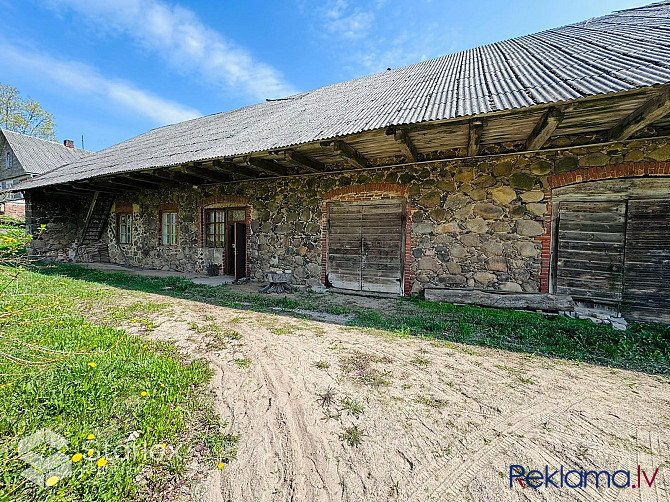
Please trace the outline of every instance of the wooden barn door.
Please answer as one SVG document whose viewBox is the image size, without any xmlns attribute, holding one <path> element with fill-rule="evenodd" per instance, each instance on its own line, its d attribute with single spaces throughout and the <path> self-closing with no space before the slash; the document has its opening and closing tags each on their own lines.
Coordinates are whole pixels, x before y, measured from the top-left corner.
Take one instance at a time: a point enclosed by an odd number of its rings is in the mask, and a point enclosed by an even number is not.
<svg viewBox="0 0 670 502">
<path fill-rule="evenodd" d="M 628 203 L 628 218 L 626 232 L 626 248 L 623 313 L 627 317 L 637 320 L 653 320 L 670 324 L 670 200 L 640 200 L 630 199 Z"/>
<path fill-rule="evenodd" d="M 404 249 L 404 204 L 396 202 L 384 203 L 332 203 L 328 205 L 328 229 L 327 278 L 332 287 L 356 291 L 402 294 L 403 253 Z"/>
<path fill-rule="evenodd" d="M 572 295 L 574 299 L 618 306 L 622 299 L 624 270 L 624 257 L 626 218 L 626 201 L 615 202 L 563 202 L 559 203 L 557 256 L 556 263 L 556 292 Z"/>
</svg>

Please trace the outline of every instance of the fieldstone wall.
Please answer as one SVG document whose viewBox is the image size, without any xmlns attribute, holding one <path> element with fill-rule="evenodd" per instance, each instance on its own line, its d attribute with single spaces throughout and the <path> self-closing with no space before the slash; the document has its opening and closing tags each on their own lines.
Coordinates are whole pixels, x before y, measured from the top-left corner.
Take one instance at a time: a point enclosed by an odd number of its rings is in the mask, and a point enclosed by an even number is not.
<svg viewBox="0 0 670 502">
<path fill-rule="evenodd" d="M 393 184 L 406 187 L 409 214 L 409 291 L 418 295 L 426 286 L 457 287 L 534 292 L 545 288 L 542 266 L 550 218 L 550 176 L 587 168 L 628 163 L 670 160 L 670 143 L 664 139 L 647 139 L 595 146 L 575 146 L 537 152 L 429 162 L 389 168 L 244 182 L 207 187 L 150 191 L 118 197 L 117 205 L 131 206 L 134 217 L 133 245 L 119 246 L 115 244 L 115 217 L 110 218 L 109 240 L 111 261 L 120 263 L 203 273 L 208 267 L 208 252 L 200 247 L 200 215 L 202 200 L 227 196 L 248 198 L 251 219 L 248 254 L 250 275 L 253 279 L 264 280 L 266 271 L 277 269 L 292 270 L 296 284 L 322 285 L 322 225 L 324 195 L 338 187 L 350 187 L 354 192 L 358 185 Z M 176 204 L 179 211 L 179 247 L 159 246 L 158 217 L 160 204 Z"/>
</svg>

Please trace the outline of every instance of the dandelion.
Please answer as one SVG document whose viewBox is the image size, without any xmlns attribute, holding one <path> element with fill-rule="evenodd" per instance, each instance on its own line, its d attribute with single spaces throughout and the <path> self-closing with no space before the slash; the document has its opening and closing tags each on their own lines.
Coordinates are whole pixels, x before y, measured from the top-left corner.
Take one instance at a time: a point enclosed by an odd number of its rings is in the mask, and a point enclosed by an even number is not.
<svg viewBox="0 0 670 502">
<path fill-rule="evenodd" d="M 162 445 L 161 443 L 161 448 L 165 450 L 167 446 L 164 442 Z"/>
<path fill-rule="evenodd" d="M 143 397 L 145 397 L 149 394 L 145 391 L 143 391 L 139 394 Z"/>
<path fill-rule="evenodd" d="M 161 383 L 160 386 L 161 388 L 165 388 L 165 384 L 163 383 Z"/>
<path fill-rule="evenodd" d="M 88 456 L 90 457 L 94 455 L 94 450 L 88 450 L 87 453 Z"/>
<path fill-rule="evenodd" d="M 83 324 L 82 327 L 82 328 L 86 328 L 88 325 L 87 324 Z"/>
<path fill-rule="evenodd" d="M 94 362 L 89 362 L 88 365 L 88 367 L 92 368 L 96 368 L 97 366 L 98 365 Z"/>
<path fill-rule="evenodd" d="M 10 310 L 14 307 L 11 305 L 9 305 L 5 307 L 5 310 Z"/>
<path fill-rule="evenodd" d="M 137 323 L 137 320 L 136 319 L 132 319 L 131 322 L 132 323 Z"/>
<path fill-rule="evenodd" d="M 218 469 L 221 470 L 224 468 L 224 463 L 222 462 L 220 462 L 217 466 Z"/>
<path fill-rule="evenodd" d="M 91 433 L 89 434 L 88 434 L 86 438 L 87 440 L 91 440 L 95 439 L 95 435 Z M 95 363 L 91 363 L 89 364 L 93 364 Z"/>
<path fill-rule="evenodd" d="M 148 338 L 147 341 L 151 342 L 152 340 L 152 338 Z M 148 326 L 151 327 L 151 326 L 152 325 Z"/>
<path fill-rule="evenodd" d="M 108 462 L 106 458 L 104 457 L 99 458 L 96 463 L 98 467 L 104 467 Z"/>
<path fill-rule="evenodd" d="M 72 462 L 74 463 L 78 462 L 82 460 L 83 456 L 81 453 L 76 453 L 76 454 L 72 456 Z"/>
<path fill-rule="evenodd" d="M 51 487 L 55 485 L 59 480 L 60 479 L 56 476 L 50 476 L 46 481 L 46 485 L 47 487 Z"/>
</svg>

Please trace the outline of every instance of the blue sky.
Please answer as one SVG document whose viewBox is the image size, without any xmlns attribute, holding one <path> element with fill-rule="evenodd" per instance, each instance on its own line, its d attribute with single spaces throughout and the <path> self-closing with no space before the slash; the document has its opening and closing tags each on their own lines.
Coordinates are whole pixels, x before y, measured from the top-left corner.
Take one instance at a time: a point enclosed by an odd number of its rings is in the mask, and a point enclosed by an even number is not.
<svg viewBox="0 0 670 502">
<path fill-rule="evenodd" d="M 202 115 L 220 112 L 361 76 L 485 44 L 607 14 L 611 11 L 648 4 L 652 0 L 564 0 L 550 3 L 536 0 L 479 1 L 433 0 L 285 0 L 277 3 L 257 0 L 235 1 L 107 0 L 0 0 L 4 28 L 0 32 L 0 82 L 18 87 L 22 94 L 36 99 L 55 116 L 59 139 L 74 139 L 78 148 L 84 135 L 86 149 L 97 151 L 156 127 Z"/>
</svg>

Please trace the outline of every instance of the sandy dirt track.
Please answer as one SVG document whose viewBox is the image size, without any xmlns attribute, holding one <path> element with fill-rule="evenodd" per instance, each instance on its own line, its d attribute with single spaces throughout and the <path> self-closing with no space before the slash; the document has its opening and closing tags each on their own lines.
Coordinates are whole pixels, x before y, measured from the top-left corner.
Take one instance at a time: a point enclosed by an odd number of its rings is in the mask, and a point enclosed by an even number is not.
<svg viewBox="0 0 670 502">
<path fill-rule="evenodd" d="M 661 377 L 529 355 L 394 335 L 386 332 L 344 326 L 331 322 L 299 319 L 212 306 L 195 302 L 170 299 L 171 312 L 158 314 L 154 339 L 173 340 L 188 357 L 206 357 L 217 371 L 211 385 L 217 409 L 230 431 L 241 436 L 237 458 L 220 471 L 213 472 L 192 499 L 212 501 L 509 501 L 526 500 L 573 501 L 670 501 L 670 381 Z M 660 468 L 652 489 L 587 488 L 571 489 L 509 487 L 509 464 L 538 468 L 619 469 Z M 359 446 L 350 446 L 343 435 L 354 426 L 362 435 Z M 363 412 L 355 416 L 343 408 L 347 398 L 364 406 Z M 235 330 L 242 336 L 235 341 L 206 326 Z M 165 297 L 146 295 L 149 300 L 165 302 Z"/>
</svg>

